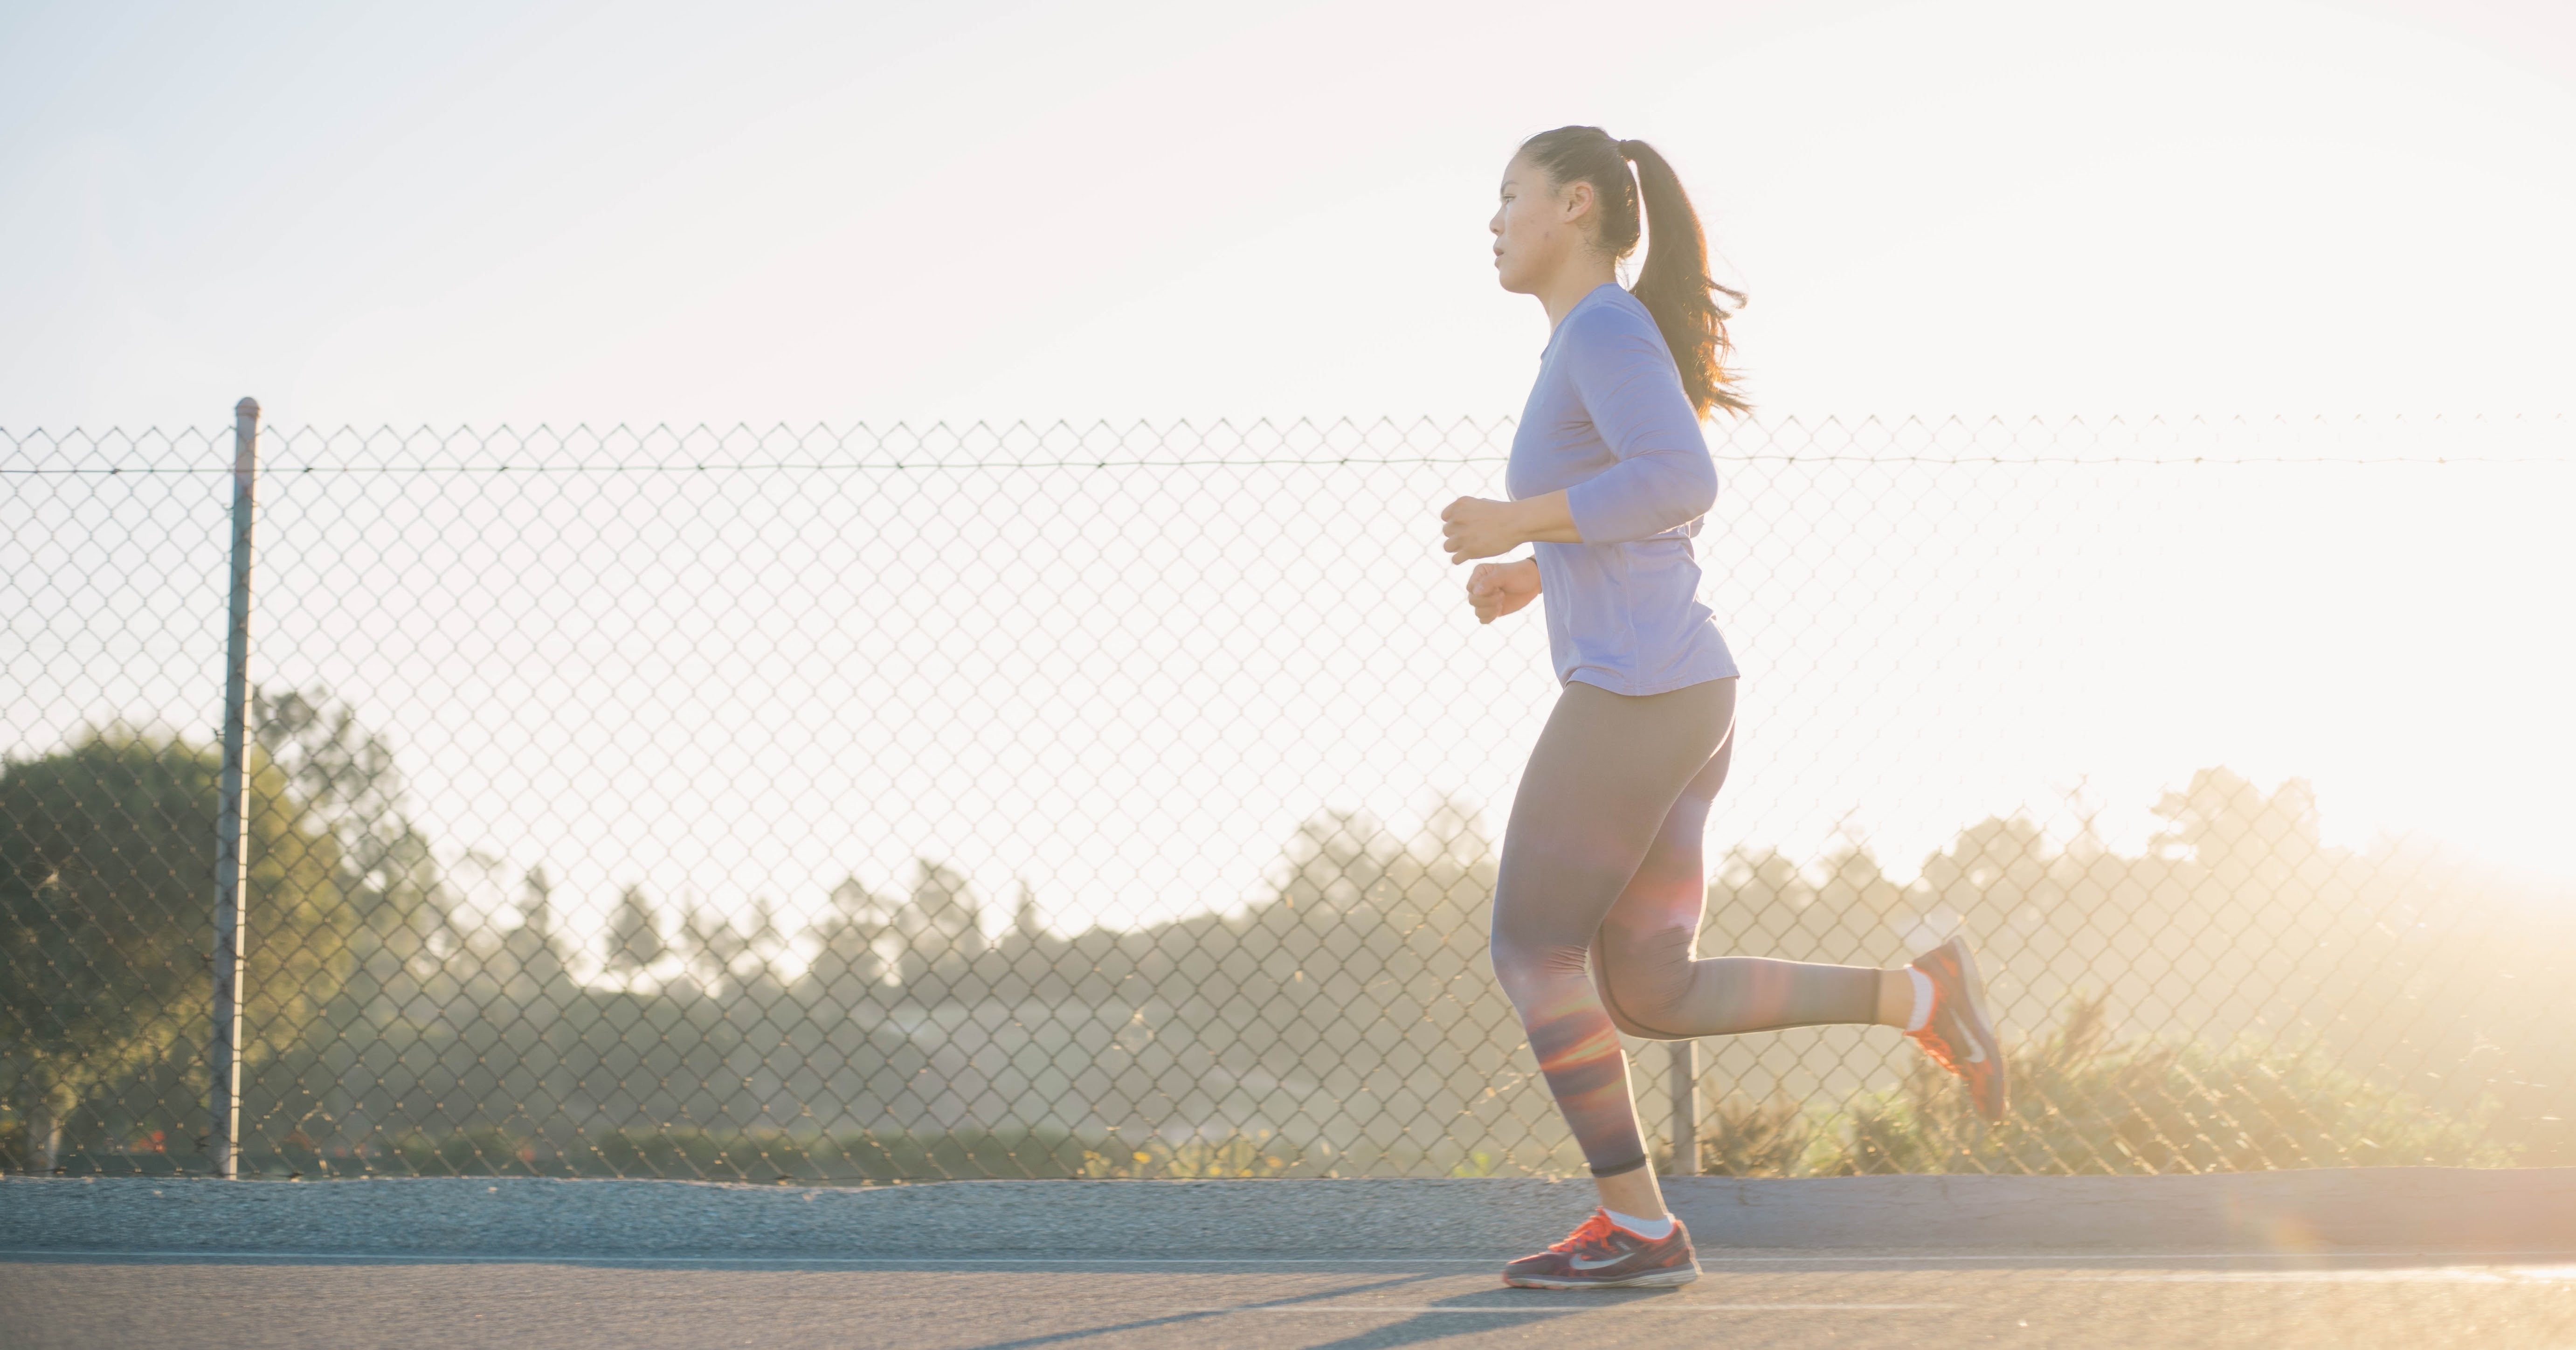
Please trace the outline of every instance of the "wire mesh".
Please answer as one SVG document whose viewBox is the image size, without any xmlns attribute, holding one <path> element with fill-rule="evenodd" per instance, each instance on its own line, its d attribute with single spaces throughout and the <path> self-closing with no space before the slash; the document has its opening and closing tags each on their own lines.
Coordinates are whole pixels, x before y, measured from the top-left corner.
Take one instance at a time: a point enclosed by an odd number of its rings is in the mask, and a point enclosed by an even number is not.
<svg viewBox="0 0 2576 1350">
<path fill-rule="evenodd" d="M 1509 421 L 1271 426 L 423 433 L 271 430 L 261 451 L 242 1172 L 269 1175 L 504 1173 L 867 1181 L 952 1177 L 1572 1174 L 1581 1167 L 1483 955 L 1498 822 L 1554 689 L 1536 616 L 1479 629 L 1436 542 L 1442 502 L 1496 492 Z M 1979 940 L 2021 1086 L 2012 1119 L 1986 1130 L 1891 1031 L 1822 1027 L 1711 1043 L 1698 1082 L 1702 1166 L 1741 1175 L 1907 1171 L 2157 1172 L 2371 1163 L 2576 1162 L 2576 1043 L 2550 997 L 2576 974 L 2570 889 L 2409 835 L 2332 839 L 2306 780 L 2226 768 L 2229 739 L 2368 701 L 2376 667 L 2457 626 L 2491 635 L 2571 572 L 2551 516 L 2569 486 L 2568 424 L 2220 421 L 1747 423 L 1720 429 L 1721 502 L 1700 542 L 1710 602 L 1746 670 L 1737 769 L 1713 826 L 1703 951 L 1893 965 L 1961 923 Z M 0 1166 L 77 1174 L 201 1170 L 230 451 L 228 435 L 0 434 L 7 684 L 0 740 Z M 1659 1051 L 1631 1074 L 1650 1134 L 1672 1115 Z M 2353 739 L 2397 734 L 2424 710 L 2393 709 Z"/>
</svg>

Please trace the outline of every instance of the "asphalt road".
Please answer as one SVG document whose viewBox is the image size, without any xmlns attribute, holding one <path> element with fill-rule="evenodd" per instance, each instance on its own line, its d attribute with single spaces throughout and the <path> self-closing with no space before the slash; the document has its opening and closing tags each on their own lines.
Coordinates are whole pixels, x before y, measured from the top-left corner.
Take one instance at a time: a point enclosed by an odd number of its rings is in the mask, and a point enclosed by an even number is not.
<svg viewBox="0 0 2576 1350">
<path fill-rule="evenodd" d="M 589 1350 L 746 1345 L 1001 1350 L 1023 1347 L 1334 1347 L 1569 1345 L 1887 1346 L 1915 1350 L 1958 1345 L 2125 1347 L 2576 1347 L 2576 1254 L 2424 1258 L 1746 1255 L 1702 1259 L 1709 1276 L 1683 1290 L 1576 1294 L 1502 1289 L 1489 1261 L 1041 1263 L 727 1260 L 618 1260 L 32 1255 L 0 1256 L 0 1345 L 19 1350 L 169 1345 L 255 1345 L 264 1350 L 381 1345 Z"/>
</svg>

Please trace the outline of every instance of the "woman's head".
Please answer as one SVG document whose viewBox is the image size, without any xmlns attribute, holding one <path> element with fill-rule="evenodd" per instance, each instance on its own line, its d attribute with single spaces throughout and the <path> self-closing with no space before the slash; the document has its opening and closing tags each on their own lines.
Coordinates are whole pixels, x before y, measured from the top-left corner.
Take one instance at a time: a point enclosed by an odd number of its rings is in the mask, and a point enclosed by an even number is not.
<svg viewBox="0 0 2576 1350">
<path fill-rule="evenodd" d="M 1749 406 L 1734 390 L 1723 359 L 1732 352 L 1725 325 L 1729 307 L 1743 304 L 1743 294 L 1715 283 L 1708 273 L 1704 235 L 1690 200 L 1671 167 L 1646 142 L 1614 140 L 1598 127 L 1569 126 L 1538 134 L 1522 144 L 1505 173 L 1501 205 L 1492 223 L 1500 279 L 1506 290 L 1533 292 L 1578 249 L 1604 261 L 1625 258 L 1646 235 L 1649 249 L 1631 291 L 1653 316 L 1675 360 L 1691 405 L 1703 417 L 1715 407 L 1742 412 Z"/>
</svg>

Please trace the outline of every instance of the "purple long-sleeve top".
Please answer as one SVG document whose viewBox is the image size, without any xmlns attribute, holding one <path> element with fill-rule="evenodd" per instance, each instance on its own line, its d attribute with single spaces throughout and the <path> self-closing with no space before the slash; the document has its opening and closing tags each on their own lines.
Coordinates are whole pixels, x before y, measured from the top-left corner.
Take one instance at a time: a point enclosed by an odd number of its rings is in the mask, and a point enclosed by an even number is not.
<svg viewBox="0 0 2576 1350">
<path fill-rule="evenodd" d="M 1627 696 L 1656 694 L 1739 673 L 1709 609 L 1696 599 L 1701 575 L 1692 542 L 1718 488 L 1714 464 L 1668 348 L 1644 304 L 1618 285 L 1602 285 L 1580 300 L 1555 328 L 1512 446 L 1506 473 L 1507 492 L 1516 500 L 1564 489 L 1582 544 L 1535 544 L 1553 663 L 1561 682 L 1581 681 Z"/>
</svg>

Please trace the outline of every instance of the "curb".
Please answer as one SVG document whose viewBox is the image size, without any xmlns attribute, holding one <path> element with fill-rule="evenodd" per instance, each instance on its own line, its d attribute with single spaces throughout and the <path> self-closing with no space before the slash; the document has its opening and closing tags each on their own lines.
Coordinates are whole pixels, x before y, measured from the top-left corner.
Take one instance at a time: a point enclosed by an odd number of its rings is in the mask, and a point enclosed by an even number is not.
<svg viewBox="0 0 2576 1350">
<path fill-rule="evenodd" d="M 1480 1257 L 1519 1254 L 1562 1235 L 1595 1203 L 1585 1181 L 1428 1179 L 1137 1181 L 968 1181 L 867 1188 L 797 1187 L 695 1182 L 473 1178 L 372 1179 L 300 1183 L 172 1178 L 0 1178 L 0 1251 L 417 1256 L 968 1258 Z M 2576 1169 L 2374 1168 L 2159 1177 L 1894 1176 L 1805 1179 L 1667 1178 L 1667 1194 L 1706 1254 L 1733 1248 L 1776 1250 L 2100 1250 L 2148 1254 L 2239 1251 L 2576 1252 Z"/>
</svg>

